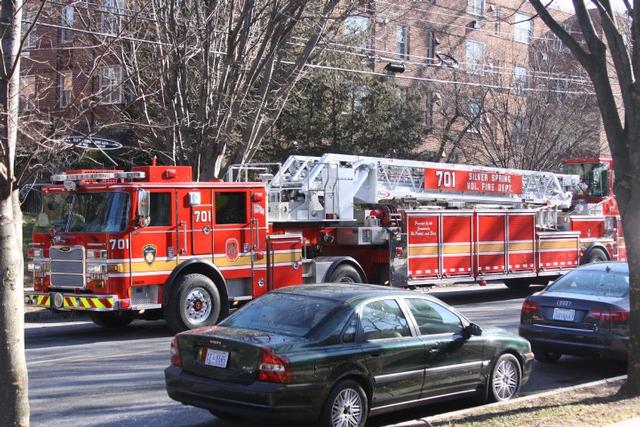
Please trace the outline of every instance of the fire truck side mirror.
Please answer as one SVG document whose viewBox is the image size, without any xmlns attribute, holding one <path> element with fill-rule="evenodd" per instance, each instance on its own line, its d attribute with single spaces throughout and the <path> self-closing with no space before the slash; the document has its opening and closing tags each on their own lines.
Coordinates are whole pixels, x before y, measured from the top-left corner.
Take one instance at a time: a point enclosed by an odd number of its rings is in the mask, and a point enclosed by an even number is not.
<svg viewBox="0 0 640 427">
<path fill-rule="evenodd" d="M 137 215 L 138 225 L 143 227 L 148 225 L 149 221 L 150 211 L 150 195 L 149 191 L 141 189 L 138 193 L 138 206 Z"/>
</svg>

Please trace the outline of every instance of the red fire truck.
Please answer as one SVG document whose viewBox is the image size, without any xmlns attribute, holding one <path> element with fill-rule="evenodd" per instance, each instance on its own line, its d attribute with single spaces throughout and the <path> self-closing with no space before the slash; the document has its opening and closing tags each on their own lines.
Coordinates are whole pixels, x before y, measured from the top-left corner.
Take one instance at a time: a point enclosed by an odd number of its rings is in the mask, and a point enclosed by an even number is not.
<svg viewBox="0 0 640 427">
<path fill-rule="evenodd" d="M 232 167 L 226 181 L 193 182 L 191 167 L 151 165 L 133 168 L 130 172 L 103 170 L 76 170 L 52 176 L 52 184 L 43 187 L 43 209 L 37 218 L 32 241 L 28 250 L 28 268 L 33 274 L 34 291 L 25 293 L 25 303 L 60 310 L 87 310 L 97 324 L 107 327 L 124 326 L 137 317 L 152 319 L 165 318 L 171 328 L 177 331 L 212 324 L 228 313 L 229 309 L 275 288 L 294 284 L 329 282 L 370 282 L 411 288 L 451 283 L 503 280 L 510 288 L 548 280 L 584 262 L 626 258 L 618 213 L 611 190 L 611 161 L 594 159 L 568 162 L 567 168 L 571 175 L 379 158 L 327 154 L 321 157 L 292 156 L 280 165 L 254 164 Z M 574 189 L 580 193 L 572 199 Z"/>
</svg>

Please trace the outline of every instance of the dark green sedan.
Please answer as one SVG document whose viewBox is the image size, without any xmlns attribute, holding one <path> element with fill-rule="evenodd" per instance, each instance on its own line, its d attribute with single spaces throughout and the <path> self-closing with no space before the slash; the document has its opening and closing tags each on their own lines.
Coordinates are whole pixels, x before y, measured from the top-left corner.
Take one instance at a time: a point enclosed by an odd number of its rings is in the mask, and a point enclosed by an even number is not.
<svg viewBox="0 0 640 427">
<path fill-rule="evenodd" d="M 531 372 L 533 356 L 528 340 L 499 331 L 484 331 L 438 299 L 416 292 L 371 285 L 326 284 L 289 287 L 271 292 L 249 303 L 216 326 L 193 330 L 176 335 L 172 343 L 171 365 L 164 371 L 169 397 L 182 403 L 207 409 L 220 418 L 241 416 L 299 421 L 317 421 L 323 426 L 358 427 L 364 425 L 368 416 L 438 401 L 476 395 L 483 400 L 507 400 L 514 397 Z"/>
</svg>

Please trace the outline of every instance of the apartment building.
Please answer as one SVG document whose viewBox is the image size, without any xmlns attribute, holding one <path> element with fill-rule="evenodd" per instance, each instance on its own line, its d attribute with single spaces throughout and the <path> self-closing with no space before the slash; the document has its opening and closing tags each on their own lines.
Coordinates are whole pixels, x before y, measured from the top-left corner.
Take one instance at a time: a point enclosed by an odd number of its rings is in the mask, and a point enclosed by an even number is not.
<svg viewBox="0 0 640 427">
<path fill-rule="evenodd" d="M 569 92 L 591 122 L 583 138 L 565 143 L 580 152 L 599 152 L 603 143 L 600 133 L 593 130 L 599 127 L 599 117 L 588 79 L 561 41 L 547 29 L 528 2 L 517 0 L 434 0 L 411 1 L 379 0 L 368 3 L 358 16 L 351 18 L 350 25 L 368 32 L 371 67 L 374 72 L 395 75 L 398 86 L 420 96 L 426 130 L 424 151 L 430 152 L 433 159 L 443 161 L 465 161 L 497 163 L 506 166 L 529 166 L 527 162 L 499 161 L 500 154 L 486 152 L 478 158 L 478 145 L 492 145 L 491 151 L 507 150 L 509 146 L 522 151 L 519 157 L 523 160 L 527 148 L 520 143 L 538 131 L 527 116 L 535 114 L 546 104 L 550 110 L 567 101 Z M 555 18 L 569 26 L 575 25 L 572 14 L 554 9 Z M 562 129 L 569 135 L 576 135 L 572 129 Z M 503 117 L 497 117 L 501 109 Z M 485 109 L 491 114 L 483 115 Z"/>
</svg>

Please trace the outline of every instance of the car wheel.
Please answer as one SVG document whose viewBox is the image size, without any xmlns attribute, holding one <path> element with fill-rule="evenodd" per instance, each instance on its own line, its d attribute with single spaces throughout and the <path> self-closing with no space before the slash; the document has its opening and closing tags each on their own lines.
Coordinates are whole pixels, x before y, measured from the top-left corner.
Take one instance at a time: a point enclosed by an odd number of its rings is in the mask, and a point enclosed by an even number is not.
<svg viewBox="0 0 640 427">
<path fill-rule="evenodd" d="M 586 264 L 591 263 L 605 262 L 608 261 L 608 257 L 605 251 L 599 248 L 594 248 L 589 251 L 588 257 L 582 262 Z"/>
<path fill-rule="evenodd" d="M 220 294 L 217 288 L 211 279 L 201 274 L 194 273 L 185 275 L 178 278 L 171 290 L 171 294 L 165 315 L 168 326 L 175 332 L 179 332 L 200 327 L 212 325 L 216 323 L 221 317 L 222 313 L 222 307 Z"/>
<path fill-rule="evenodd" d="M 97 312 L 91 313 L 91 320 L 97 325 L 103 328 L 108 329 L 119 329 L 123 328 L 127 326 L 134 320 L 135 316 L 133 313 L 125 311 L 118 311 L 114 312 Z"/>
<path fill-rule="evenodd" d="M 330 394 L 326 402 L 323 412 L 320 425 L 324 427 L 364 427 L 368 416 L 368 400 L 366 395 L 360 384 L 352 380 L 346 380 L 337 384 Z"/>
<path fill-rule="evenodd" d="M 521 381 L 521 367 L 519 362 L 516 357 L 510 354 L 503 354 L 498 359 L 495 364 L 491 374 L 489 392 L 492 401 L 505 401 L 515 397 L 519 390 Z"/>
<path fill-rule="evenodd" d="M 362 279 L 360 275 L 356 269 L 352 266 L 347 264 L 340 265 L 332 272 L 327 281 L 331 283 L 362 283 Z"/>
<path fill-rule="evenodd" d="M 539 352 L 534 351 L 535 359 L 543 363 L 555 363 L 561 358 L 562 354 L 557 352 L 549 351 L 537 351 Z"/>
</svg>

